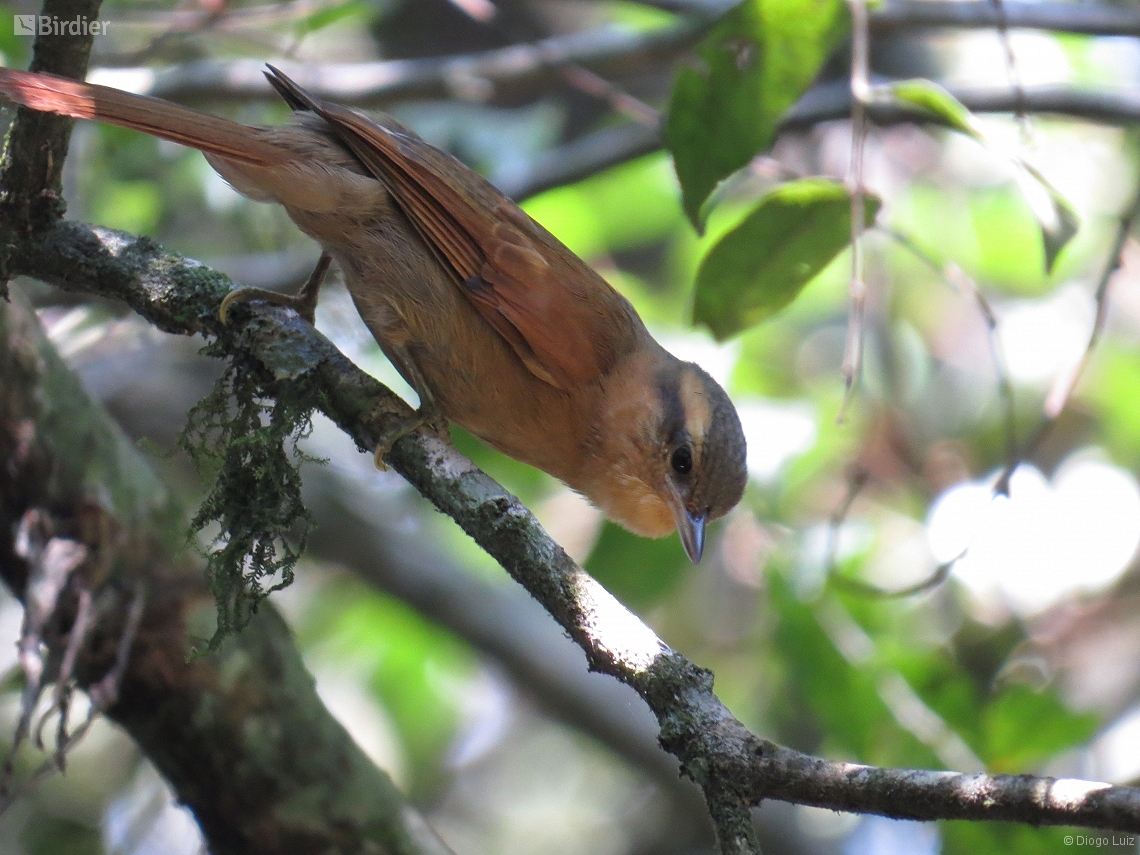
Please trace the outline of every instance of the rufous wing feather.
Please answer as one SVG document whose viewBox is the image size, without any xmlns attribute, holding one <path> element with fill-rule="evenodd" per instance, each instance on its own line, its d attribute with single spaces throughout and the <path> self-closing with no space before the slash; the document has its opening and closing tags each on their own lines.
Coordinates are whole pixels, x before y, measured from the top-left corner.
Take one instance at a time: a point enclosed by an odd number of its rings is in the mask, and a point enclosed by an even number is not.
<svg viewBox="0 0 1140 855">
<path fill-rule="evenodd" d="M 534 375 L 559 388 L 569 389 L 604 375 L 647 334 L 629 303 L 596 273 L 514 204 L 478 175 L 394 122 L 383 125 L 352 110 L 317 100 L 273 68 L 268 76 L 293 108 L 311 110 L 323 118 L 369 171 L 384 181 L 406 215 L 477 310 L 504 339 Z"/>
</svg>

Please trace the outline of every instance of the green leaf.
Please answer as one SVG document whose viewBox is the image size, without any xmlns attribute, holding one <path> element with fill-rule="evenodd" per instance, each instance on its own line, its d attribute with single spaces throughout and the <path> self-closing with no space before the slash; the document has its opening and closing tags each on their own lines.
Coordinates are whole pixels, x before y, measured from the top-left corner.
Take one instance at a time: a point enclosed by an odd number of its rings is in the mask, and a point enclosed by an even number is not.
<svg viewBox="0 0 1140 855">
<path fill-rule="evenodd" d="M 1037 205 L 1031 197 L 1029 201 L 1041 230 L 1045 257 L 1045 270 L 1050 273 L 1062 248 L 1075 236 L 1079 228 L 1079 218 L 1070 204 L 1045 178 L 1038 170 L 1018 157 L 1016 162 L 1025 172 L 1044 191 L 1045 199 Z"/>
<path fill-rule="evenodd" d="M 982 137 L 975 125 L 970 111 L 950 93 L 938 84 L 926 79 L 911 79 L 893 83 L 889 90 L 892 97 L 904 106 L 915 108 L 930 115 L 952 129 L 981 141 Z"/>
<path fill-rule="evenodd" d="M 675 83 L 665 129 L 665 143 L 673 155 L 686 212 L 698 231 L 703 231 L 707 212 L 701 210 L 715 186 L 772 144 L 780 118 L 812 83 L 826 59 L 848 32 L 849 22 L 843 0 L 745 0 L 726 14 L 697 48 L 705 67 L 682 69 Z"/>
<path fill-rule="evenodd" d="M 851 199 L 844 185 L 828 179 L 810 178 L 787 183 L 764 196 L 750 214 L 716 243 L 703 260 L 697 275 L 693 322 L 707 325 L 717 339 L 721 341 L 748 327 L 765 320 L 793 301 L 803 288 L 849 244 L 851 235 L 850 215 Z M 881 203 L 875 196 L 865 197 L 867 223 L 872 221 Z"/>
</svg>

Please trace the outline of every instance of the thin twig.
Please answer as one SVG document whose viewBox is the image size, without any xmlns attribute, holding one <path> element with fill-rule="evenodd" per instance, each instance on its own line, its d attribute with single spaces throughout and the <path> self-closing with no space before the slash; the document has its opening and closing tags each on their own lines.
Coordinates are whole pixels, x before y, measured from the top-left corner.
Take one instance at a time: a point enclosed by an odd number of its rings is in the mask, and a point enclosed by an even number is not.
<svg viewBox="0 0 1140 855">
<path fill-rule="evenodd" d="M 1017 436 L 1015 390 L 1000 346 L 997 317 L 988 301 L 974 280 L 956 263 L 948 263 L 944 268 L 946 279 L 963 294 L 973 298 L 986 324 L 988 345 L 997 380 L 1003 415 L 1003 430 L 1007 467 L 1011 473 L 1017 458 L 1018 441 Z M 999 480 L 998 493 L 1008 495 L 1008 483 Z"/>
<path fill-rule="evenodd" d="M 59 716 L 56 743 L 57 747 L 67 742 L 67 723 L 73 684 L 74 669 L 80 652 L 93 624 L 93 614 L 92 610 L 93 594 L 89 588 L 83 585 L 78 592 L 76 616 L 68 636 L 65 651 L 56 677 L 52 703 L 41 717 L 35 733 L 34 741 L 38 749 L 44 750 L 43 731 L 52 714 L 58 712 Z"/>
<path fill-rule="evenodd" d="M 558 69 L 559 75 L 569 84 L 580 91 L 608 104 L 616 111 L 646 127 L 656 130 L 661 126 L 661 113 L 643 101 L 635 97 L 600 75 L 580 65 L 574 64 L 566 64 Z"/>
<path fill-rule="evenodd" d="M 25 676 L 25 687 L 21 697 L 20 714 L 9 754 L 4 764 L 0 792 L 6 792 L 14 771 L 15 758 L 18 750 L 29 734 L 36 706 L 48 677 L 46 672 L 44 650 L 51 648 L 44 636 L 50 621 L 56 614 L 60 599 L 72 574 L 87 559 L 88 549 L 82 544 L 66 538 L 51 536 L 52 521 L 46 513 L 33 509 L 24 514 L 17 541 L 24 540 L 24 545 L 16 548 L 28 564 L 29 573 L 25 591 L 25 612 L 18 649 L 18 657 Z"/>
<path fill-rule="evenodd" d="M 1140 95 L 1131 91 L 1093 91 L 1065 85 L 1055 86 L 1025 87 L 1023 96 L 1019 98 L 1007 88 L 971 88 L 948 86 L 946 90 L 971 111 L 975 113 L 1014 113 L 1020 108 L 1035 114 L 1053 114 L 1113 125 L 1133 125 L 1140 120 Z M 849 85 L 845 81 L 818 84 L 808 91 L 782 118 L 781 130 L 810 128 L 822 122 L 847 119 L 852 113 L 852 99 Z M 899 105 L 874 103 L 869 106 L 868 115 L 878 125 L 910 123 L 930 126 L 938 124 L 929 113 Z"/>
<path fill-rule="evenodd" d="M 1023 144 L 1028 144 L 1032 138 L 1032 129 L 1025 106 L 1025 92 L 1009 30 L 1008 16 L 1004 0 L 989 0 L 996 14 L 996 30 L 1004 52 L 1007 76 L 1016 102 L 1015 116 L 1021 132 Z"/>
<path fill-rule="evenodd" d="M 1084 353 L 1072 369 L 1057 379 L 1046 398 L 1045 411 L 1047 417 L 1054 420 L 1060 415 L 1088 364 L 1105 328 L 1109 303 L 1108 296 L 1113 275 L 1120 269 L 1126 242 L 1140 214 L 1140 192 L 1139 190 L 1126 213 L 1121 217 L 1108 258 L 1099 278 L 1095 294 L 1096 309 L 1093 326 Z"/>
<path fill-rule="evenodd" d="M 866 109 L 873 95 L 870 82 L 869 36 L 866 0 L 849 0 L 852 18 L 852 57 L 850 77 L 852 141 L 850 171 L 851 195 L 851 275 L 849 285 L 849 321 L 842 369 L 845 383 L 845 394 L 838 418 L 841 423 L 845 418 L 861 372 L 863 343 L 863 323 L 866 301 L 864 246 L 864 151 L 868 128 Z"/>
<path fill-rule="evenodd" d="M 937 566 L 934 571 L 925 578 L 908 586 L 897 589 L 889 589 L 836 573 L 828 574 L 828 582 L 836 587 L 844 589 L 851 593 L 871 599 L 902 599 L 926 592 L 939 586 L 946 581 L 954 567 L 967 553 L 964 551 L 948 561 Z"/>
<path fill-rule="evenodd" d="M 863 467 L 857 464 L 851 467 L 847 474 L 847 488 L 843 499 L 830 517 L 828 531 L 828 537 L 825 553 L 825 566 L 828 576 L 832 575 L 836 567 L 839 534 L 840 530 L 848 515 L 855 500 L 869 481 L 869 472 Z"/>
<path fill-rule="evenodd" d="M 147 584 L 144 579 L 135 580 L 130 607 L 119 642 L 114 664 L 104 677 L 87 689 L 92 702 L 88 717 L 88 723 L 96 715 L 109 709 L 118 699 L 123 676 L 129 663 L 131 651 L 144 613 L 147 600 Z"/>
<path fill-rule="evenodd" d="M 12 802 L 31 790 L 36 783 L 54 771 L 64 771 L 66 754 L 81 742 L 99 716 L 117 701 L 121 684 L 145 609 L 146 599 L 146 581 L 139 580 L 135 584 L 134 592 L 117 648 L 116 659 L 109 671 L 97 682 L 88 687 L 87 692 L 90 702 L 86 718 L 70 736 L 65 736 L 57 744 L 51 757 L 40 765 L 24 783 L 20 791 L 11 795 L 9 800 L 0 800 L 0 815 L 6 810 Z M 60 714 L 66 716 L 66 710 L 62 710 Z"/>
</svg>

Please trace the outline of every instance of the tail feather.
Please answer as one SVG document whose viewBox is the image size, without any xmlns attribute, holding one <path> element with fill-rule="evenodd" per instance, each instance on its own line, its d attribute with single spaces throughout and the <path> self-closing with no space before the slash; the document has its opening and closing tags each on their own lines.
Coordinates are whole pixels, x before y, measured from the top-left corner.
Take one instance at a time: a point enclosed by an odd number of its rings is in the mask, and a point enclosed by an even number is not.
<svg viewBox="0 0 1140 855">
<path fill-rule="evenodd" d="M 273 164 L 281 161 L 283 149 L 265 140 L 260 130 L 236 122 L 202 113 L 159 99 L 51 75 L 0 68 L 0 98 L 35 110 L 76 118 L 97 120 L 136 130 L 191 147 L 226 160 L 252 164 Z"/>
<path fill-rule="evenodd" d="M 292 110 L 296 112 L 309 112 L 320 113 L 321 103 L 277 68 L 267 63 L 267 70 L 263 72 L 267 80 Z"/>
</svg>

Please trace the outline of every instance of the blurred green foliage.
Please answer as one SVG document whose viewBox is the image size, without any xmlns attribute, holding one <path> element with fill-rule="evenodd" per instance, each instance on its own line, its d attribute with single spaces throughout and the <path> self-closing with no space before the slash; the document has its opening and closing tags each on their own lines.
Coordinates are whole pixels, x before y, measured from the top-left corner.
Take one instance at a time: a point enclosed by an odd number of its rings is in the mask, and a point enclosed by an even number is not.
<svg viewBox="0 0 1140 855">
<path fill-rule="evenodd" d="M 943 129 L 873 131 L 867 153 L 878 224 L 914 242 L 927 260 L 874 226 L 865 234 L 869 298 L 862 377 L 846 410 L 842 371 L 848 320 L 850 201 L 837 179 L 845 176 L 849 141 L 828 128 L 787 136 L 772 150 L 780 116 L 813 81 L 847 31 L 841 0 L 746 0 L 725 16 L 698 48 L 701 64 L 644 97 L 667 110 L 666 137 L 672 154 L 648 155 L 527 200 L 524 208 L 623 291 L 655 331 L 723 366 L 729 390 L 742 406 L 797 405 L 814 420 L 814 442 L 782 457 L 771 476 L 751 484 L 743 508 L 711 530 L 707 560 L 694 569 L 674 537 L 651 542 L 606 523 L 594 534 L 584 567 L 680 650 L 716 673 L 718 692 L 742 720 L 779 743 L 839 759 L 934 769 L 965 758 L 993 772 L 1070 774 L 1075 757 L 1123 712 L 1110 704 L 1077 706 L 1062 690 L 1064 659 L 1055 659 L 1033 683 L 1005 670 L 1035 638 L 1034 616 L 986 603 L 956 577 L 931 591 L 898 600 L 857 596 L 828 581 L 829 572 L 876 585 L 888 557 L 924 526 L 933 503 L 952 485 L 986 476 L 1005 463 L 1009 439 L 990 338 L 976 299 L 941 276 L 946 263 L 963 268 L 998 311 L 1047 299 L 1064 280 L 1093 292 L 1123 199 L 1090 193 L 1080 206 L 1082 229 L 1048 275 L 1040 223 L 1015 180 L 1007 157 Z M 466 700 L 482 667 L 472 649 L 404 604 L 335 573 L 312 589 L 296 633 L 306 652 L 363 675 L 364 684 L 391 715 L 417 797 L 431 803 L 446 789 L 448 753 L 468 714 Z M 308 245 L 278 209 L 236 199 L 210 177 L 202 159 L 138 135 L 103 127 L 77 136 L 73 214 L 154 237 L 204 260 Z M 1067 412 L 1035 463 L 1045 472 L 1092 446 L 1132 473 L 1140 466 L 1140 327 L 1132 293 L 1126 290 Z M 402 105 L 400 114 L 435 140 L 493 172 L 555 143 L 584 110 L 551 100 L 519 107 L 512 96 L 492 105 Z M 1106 849 L 1063 841 L 1080 830 L 954 822 L 941 824 L 942 853 L 1072 853 Z M 391 5 L 349 1 L 319 8 L 285 27 L 303 48 L 310 36 L 340 43 L 382 27 Z M 538 505 L 561 489 L 548 476 L 502 456 L 457 428 L 455 445 L 529 504 Z M 408 499 L 409 528 L 468 570 L 509 583 L 461 532 Z M 23 836 L 28 853 L 100 852 L 101 844 L 83 824 L 41 817 Z M 1012 378 L 1018 447 L 1040 426 L 1047 384 Z M 844 529 L 857 532 L 829 569 L 820 544 L 846 500 L 852 467 L 868 472 L 868 485 L 847 507 Z M 1135 180 L 1135 140 L 1123 134 L 1098 143 L 1107 185 Z M 926 82 L 911 83 L 893 96 L 933 110 L 968 134 L 973 119 Z M 668 26 L 675 16 L 631 2 L 590 10 L 628 29 Z M 1086 37 L 1055 37 L 1084 83 L 1103 86 L 1108 79 Z M 280 108 L 218 104 L 209 109 L 253 121 L 282 119 Z M 10 65 L 25 61 L 29 44 L 0 30 L 0 48 Z M 919 574 L 934 564 L 923 540 L 899 562 Z M 322 327 L 348 350 L 370 348 L 322 316 Z M 782 440 L 774 429 L 749 434 L 754 456 Z M 1090 613 L 1114 594 L 1102 591 L 1068 602 Z M 687 323 L 694 314 L 721 337 L 738 336 L 728 347 Z M 781 159 L 780 171 L 745 168 L 764 153 Z M 1048 152 L 1058 126 L 1045 123 L 1038 142 Z M 1083 131 L 1066 127 L 1081 158 Z"/>
<path fill-rule="evenodd" d="M 372 15 L 370 5 L 362 0 L 346 0 L 346 2 L 337 3 L 321 7 L 316 7 L 312 13 L 298 21 L 296 36 L 300 39 L 334 24 L 348 22 L 356 26 L 365 26 Z"/>
<path fill-rule="evenodd" d="M 1043 855 L 1082 854 L 1131 851 L 1135 846 L 1135 836 L 1117 833 L 1092 831 L 1088 829 L 1064 828 L 1035 829 L 1020 825 L 1008 824 L 981 824 L 962 822 L 942 823 L 943 855 L 1000 855 L 1004 853 L 1039 853 Z"/>
<path fill-rule="evenodd" d="M 585 564 L 585 569 L 628 607 L 637 611 L 643 611 L 662 601 L 675 590 L 688 565 L 688 559 L 678 539 L 674 537 L 648 541 L 635 535 L 612 523 L 606 522 Z"/>
<path fill-rule="evenodd" d="M 443 759 L 461 719 L 464 692 L 475 671 L 475 663 L 469 650 L 451 634 L 425 620 L 420 614 L 403 603 L 349 580 L 341 579 L 325 587 L 298 634 L 302 647 L 350 672 L 364 672 L 368 684 L 392 716 L 407 757 L 412 793 L 427 794 L 437 785 Z"/>
<path fill-rule="evenodd" d="M 1134 470 L 1140 467 L 1140 357 L 1135 347 L 1107 341 L 1102 348 L 1093 370 L 1094 374 L 1087 386 L 1087 403 L 1096 410 L 1099 439 L 1104 444 L 1114 459 Z"/>
<path fill-rule="evenodd" d="M 26 827 L 22 835 L 21 843 L 27 855 L 101 855 L 104 851 L 100 833 L 98 829 L 64 817 L 42 817 Z"/>
<path fill-rule="evenodd" d="M 667 240 L 684 225 L 669 161 L 665 154 L 653 154 L 627 163 L 575 184 L 551 190 L 525 201 L 522 207 L 578 255 L 595 263 L 615 254 Z M 669 316 L 676 324 L 676 315 L 659 306 L 661 294 L 642 302 L 648 315 Z"/>
<path fill-rule="evenodd" d="M 0 51 L 5 65 L 12 67 L 23 67 L 27 65 L 33 40 L 25 36 L 16 35 L 14 27 L 10 30 L 6 27 L 0 27 Z M 0 4 L 0 20 L 12 20 L 13 15 L 24 10 L 18 10 L 9 4 Z"/>
</svg>

